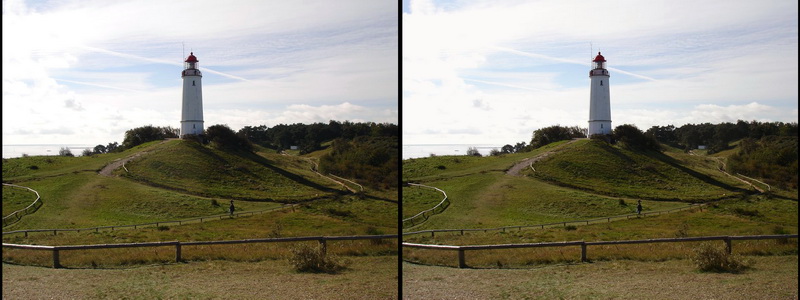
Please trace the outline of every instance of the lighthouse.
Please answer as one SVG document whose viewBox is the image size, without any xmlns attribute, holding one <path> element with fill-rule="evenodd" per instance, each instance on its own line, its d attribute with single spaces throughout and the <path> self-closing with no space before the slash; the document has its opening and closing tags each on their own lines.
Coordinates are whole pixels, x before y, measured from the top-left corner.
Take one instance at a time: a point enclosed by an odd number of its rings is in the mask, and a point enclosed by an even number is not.
<svg viewBox="0 0 800 300">
<path fill-rule="evenodd" d="M 593 59 L 592 68 L 589 73 L 590 79 L 590 102 L 588 138 L 595 134 L 611 134 L 612 129 L 611 124 L 611 117 L 609 83 L 609 74 L 606 68 L 606 60 L 598 51 L 598 55 Z"/>
<path fill-rule="evenodd" d="M 202 85 L 201 83 L 202 73 L 198 70 L 199 60 L 191 53 L 185 61 L 184 68 L 182 72 L 183 85 L 182 98 L 182 106 L 181 129 L 180 136 L 183 137 L 187 135 L 198 135 L 202 134 L 204 130 L 202 96 Z"/>
</svg>

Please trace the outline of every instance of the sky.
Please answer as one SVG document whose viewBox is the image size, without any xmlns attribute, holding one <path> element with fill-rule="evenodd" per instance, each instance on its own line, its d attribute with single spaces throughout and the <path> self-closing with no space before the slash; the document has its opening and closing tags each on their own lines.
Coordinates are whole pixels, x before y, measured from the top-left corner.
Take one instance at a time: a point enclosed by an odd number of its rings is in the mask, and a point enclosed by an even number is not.
<svg viewBox="0 0 800 300">
<path fill-rule="evenodd" d="M 123 141 L 125 130 L 148 125 L 180 128 L 183 62 L 192 51 L 198 59 L 202 77 L 205 127 L 223 123 L 235 130 L 248 126 L 337 121 L 398 123 L 399 57 L 399 4 L 395 1 L 222 1 L 212 0 L 175 1 L 146 0 L 126 1 L 34 1 L 4 0 L 2 20 L 2 144 L 105 144 Z"/>
<path fill-rule="evenodd" d="M 534 130 L 553 125 L 588 127 L 590 61 L 601 51 L 609 66 L 612 125 L 632 124 L 644 131 L 653 126 L 732 122 L 743 120 L 798 122 L 798 7 L 796 1 L 583 1 L 561 0 L 522 1 L 477 0 L 461 1 L 403 0 L 402 5 L 402 116 L 403 144 L 511 144 L 530 141 Z"/>
</svg>

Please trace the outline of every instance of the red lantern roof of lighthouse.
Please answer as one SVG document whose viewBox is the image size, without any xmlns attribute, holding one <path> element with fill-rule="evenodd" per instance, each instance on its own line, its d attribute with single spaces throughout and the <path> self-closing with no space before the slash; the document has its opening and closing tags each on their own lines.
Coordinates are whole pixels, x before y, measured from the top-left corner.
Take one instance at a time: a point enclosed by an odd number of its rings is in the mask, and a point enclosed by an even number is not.
<svg viewBox="0 0 800 300">
<path fill-rule="evenodd" d="M 197 58 L 193 55 L 193 52 L 190 52 L 190 56 L 184 61 L 187 62 L 198 62 Z"/>
<path fill-rule="evenodd" d="M 598 54 L 593 61 L 594 62 L 604 62 L 606 61 L 604 57 L 599 53 L 601 52 L 598 52 Z"/>
</svg>

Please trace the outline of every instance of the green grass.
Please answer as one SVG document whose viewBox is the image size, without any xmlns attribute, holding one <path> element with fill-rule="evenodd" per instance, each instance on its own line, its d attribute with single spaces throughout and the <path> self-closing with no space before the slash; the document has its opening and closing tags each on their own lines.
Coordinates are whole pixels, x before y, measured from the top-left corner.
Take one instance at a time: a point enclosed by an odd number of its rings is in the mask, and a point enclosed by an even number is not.
<svg viewBox="0 0 800 300">
<path fill-rule="evenodd" d="M 428 182 L 424 184 L 442 189 L 447 193 L 451 203 L 445 212 L 431 217 L 427 222 L 411 230 L 471 228 L 490 228 L 506 226 L 527 225 L 577 220 L 626 214 L 635 212 L 636 200 L 631 198 L 609 197 L 553 185 L 530 178 L 510 176 L 500 172 L 487 172 L 469 176 L 451 178 L 439 181 Z M 687 203 L 676 202 L 643 200 L 644 212 L 669 209 L 683 206 Z M 620 198 L 624 201 L 626 205 L 620 205 Z"/>
<path fill-rule="evenodd" d="M 38 178 L 63 175 L 80 172 L 96 172 L 109 163 L 117 159 L 125 157 L 137 152 L 151 149 L 157 146 L 162 141 L 152 141 L 121 152 L 103 154 L 88 156 L 73 157 L 55 156 L 34 156 L 4 159 L 2 164 L 3 180 L 5 183 L 29 180 L 33 178 Z"/>
<path fill-rule="evenodd" d="M 561 152 L 535 164 L 536 173 L 528 169 L 524 173 L 556 184 L 612 196 L 633 197 L 647 199 L 701 202 L 729 197 L 738 187 L 730 183 L 697 171 L 671 156 L 655 152 L 642 153 L 622 149 L 596 140 L 585 140 L 569 145 Z"/>
<path fill-rule="evenodd" d="M 425 187 L 413 186 L 405 186 L 402 188 L 403 206 L 403 219 L 411 217 L 425 210 L 432 208 L 441 202 L 444 196 L 442 193 L 436 190 Z"/>
<path fill-rule="evenodd" d="M 5 184 L 2 188 L 2 215 L 6 216 L 18 210 L 23 209 L 31 204 L 36 198 L 36 194 L 26 189 L 15 187 L 5 186 Z"/>
<path fill-rule="evenodd" d="M 526 153 L 507 154 L 496 156 L 479 157 L 462 155 L 463 156 L 438 156 L 423 158 L 417 158 L 404 160 L 402 173 L 403 181 L 409 181 L 413 182 L 434 180 L 458 176 L 464 176 L 482 172 L 495 171 L 503 171 L 509 168 L 515 163 L 525 158 L 533 156 L 559 147 L 569 141 L 562 141 L 553 143 Z"/>
<path fill-rule="evenodd" d="M 164 145 L 155 151 L 125 165 L 131 173 L 117 172 L 128 178 L 157 186 L 186 192 L 191 194 L 210 197 L 222 197 L 240 199 L 291 202 L 321 197 L 336 192 L 331 186 L 327 186 L 314 175 L 304 174 L 300 175 L 286 170 L 287 166 L 295 169 L 308 168 L 309 164 L 285 156 L 273 155 L 266 157 L 248 153 L 230 153 L 209 148 L 193 142 L 174 141 Z"/>
<path fill-rule="evenodd" d="M 510 230 L 506 232 L 495 232 L 439 233 L 432 237 L 428 235 L 405 236 L 403 240 L 409 242 L 454 245 L 475 245 L 572 241 L 602 241 L 701 236 L 740 235 L 796 234 L 798 230 L 798 210 L 796 201 L 771 198 L 764 196 L 751 196 L 746 198 L 724 200 L 702 211 L 685 211 L 649 217 L 578 226 L 574 230 L 558 227 L 540 229 Z M 579 257 L 578 247 L 561 247 L 533 251 L 529 249 L 513 250 L 470 251 L 471 266 L 495 267 L 500 266 L 525 266 L 566 261 L 575 262 Z M 670 243 L 612 246 L 593 246 L 589 252 L 591 260 L 626 259 L 653 261 L 686 258 L 697 243 Z M 734 253 L 753 255 L 776 255 L 797 254 L 797 240 L 786 242 L 776 240 L 734 242 Z M 410 249 L 404 249 L 404 258 L 428 264 L 454 265 L 456 261 L 438 251 Z M 747 206 L 749 211 L 763 212 L 754 216 L 736 209 Z"/>
</svg>

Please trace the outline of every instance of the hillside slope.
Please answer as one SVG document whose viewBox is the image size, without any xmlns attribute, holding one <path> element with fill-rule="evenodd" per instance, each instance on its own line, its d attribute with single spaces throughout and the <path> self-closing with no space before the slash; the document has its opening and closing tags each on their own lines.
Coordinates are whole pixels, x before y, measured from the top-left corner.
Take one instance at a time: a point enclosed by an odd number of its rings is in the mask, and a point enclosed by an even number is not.
<svg viewBox="0 0 800 300">
<path fill-rule="evenodd" d="M 534 164 L 535 172 L 529 169 L 524 172 L 529 176 L 559 185 L 612 196 L 619 196 L 658 200 L 701 202 L 729 197 L 735 192 L 741 190 L 734 183 L 687 167 L 680 161 L 668 155 L 656 152 L 636 152 L 613 146 L 603 142 L 594 140 L 584 140 L 567 146 L 559 153 L 546 158 Z"/>
<path fill-rule="evenodd" d="M 324 181 L 319 180 L 315 174 L 305 171 L 311 165 L 296 157 L 267 154 L 258 155 L 250 153 L 225 152 L 206 147 L 194 142 L 176 140 L 167 143 L 147 154 L 126 164 L 127 171 L 118 170 L 117 174 L 136 181 L 159 187 L 181 191 L 199 196 L 222 197 L 236 199 L 287 202 L 294 202 L 316 198 L 338 192 L 336 188 Z"/>
</svg>

